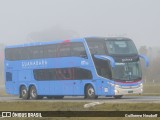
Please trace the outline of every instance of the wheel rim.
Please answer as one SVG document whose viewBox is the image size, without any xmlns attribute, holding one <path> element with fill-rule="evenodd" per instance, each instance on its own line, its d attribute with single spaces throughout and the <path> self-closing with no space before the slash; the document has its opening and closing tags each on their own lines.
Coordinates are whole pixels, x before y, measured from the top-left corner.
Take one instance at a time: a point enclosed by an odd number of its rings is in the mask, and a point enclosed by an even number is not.
<svg viewBox="0 0 160 120">
<path fill-rule="evenodd" d="M 88 94 L 89 96 L 93 96 L 94 94 L 94 89 L 93 88 L 89 88 L 88 90 Z"/>
<path fill-rule="evenodd" d="M 22 96 L 25 96 L 27 92 L 24 88 L 22 91 Z"/>
<path fill-rule="evenodd" d="M 34 99 L 37 95 L 36 90 L 32 89 L 31 91 L 31 95 Z"/>
</svg>

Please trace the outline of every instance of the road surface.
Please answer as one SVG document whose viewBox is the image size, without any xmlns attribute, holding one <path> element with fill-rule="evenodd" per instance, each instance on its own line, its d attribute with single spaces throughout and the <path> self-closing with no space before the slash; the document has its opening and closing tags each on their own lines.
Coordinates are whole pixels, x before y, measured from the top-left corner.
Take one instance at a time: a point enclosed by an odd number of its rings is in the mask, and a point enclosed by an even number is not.
<svg viewBox="0 0 160 120">
<path fill-rule="evenodd" d="M 8 102 L 23 101 L 23 102 L 25 101 L 30 102 L 34 101 L 39 102 L 41 101 L 46 102 L 98 102 L 113 103 L 160 103 L 160 96 L 124 96 L 120 99 L 115 99 L 111 97 L 100 97 L 97 99 L 93 100 L 89 100 L 85 99 L 82 97 L 73 97 L 67 96 L 63 98 L 65 99 L 56 100 L 58 99 L 50 99 L 44 98 L 40 100 L 23 100 L 21 99 L 17 96 L 10 96 L 4 97 L 0 96 L 0 102 Z"/>
</svg>

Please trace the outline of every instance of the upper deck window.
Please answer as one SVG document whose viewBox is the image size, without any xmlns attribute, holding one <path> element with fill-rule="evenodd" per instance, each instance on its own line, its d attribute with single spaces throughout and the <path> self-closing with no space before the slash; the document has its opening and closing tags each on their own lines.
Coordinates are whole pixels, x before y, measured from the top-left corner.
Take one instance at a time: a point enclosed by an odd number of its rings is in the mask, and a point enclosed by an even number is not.
<svg viewBox="0 0 160 120">
<path fill-rule="evenodd" d="M 60 43 L 56 44 L 41 45 L 33 46 L 20 47 L 14 48 L 6 48 L 5 51 L 5 56 L 6 60 L 16 61 L 17 60 L 24 60 L 39 59 L 44 58 L 67 57 L 75 56 L 79 57 L 83 57 L 87 58 L 87 57 L 86 53 L 85 48 L 82 42 L 69 42 L 71 43 L 59 44 Z"/>
<path fill-rule="evenodd" d="M 105 55 L 106 54 L 104 41 L 89 41 L 87 42 L 90 50 L 91 54 L 101 55 Z"/>
<path fill-rule="evenodd" d="M 87 56 L 83 43 L 77 42 L 73 43 L 72 42 L 71 56 L 84 57 L 86 58 Z"/>
<path fill-rule="evenodd" d="M 67 57 L 72 56 L 83 57 L 87 57 L 85 49 L 83 43 L 79 42 L 71 42 L 73 43 L 64 44 L 60 44 L 57 52 L 58 53 L 58 57 Z"/>
<path fill-rule="evenodd" d="M 50 45 L 45 45 L 44 48 L 44 58 L 52 58 L 56 57 L 57 52 L 56 54 L 57 46 L 56 44 L 48 44 Z"/>
</svg>

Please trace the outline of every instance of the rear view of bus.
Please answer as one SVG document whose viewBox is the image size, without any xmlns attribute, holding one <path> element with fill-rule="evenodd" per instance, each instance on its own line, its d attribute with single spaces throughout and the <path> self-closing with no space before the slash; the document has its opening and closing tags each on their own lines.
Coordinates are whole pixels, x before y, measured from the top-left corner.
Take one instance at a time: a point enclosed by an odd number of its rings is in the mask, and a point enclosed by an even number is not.
<svg viewBox="0 0 160 120">
<path fill-rule="evenodd" d="M 140 58 L 142 58 L 146 61 L 146 65 L 148 65 L 148 59 L 143 55 L 139 55 L 135 46 L 132 40 L 125 38 L 111 37 L 113 38 L 88 38 L 86 39 L 93 59 L 95 66 L 95 68 L 99 77 L 104 85 L 101 86 L 103 90 L 104 94 L 106 94 L 106 96 L 113 96 L 116 98 L 120 98 L 124 95 L 129 94 L 141 94 L 143 91 L 142 70 L 141 72 Z"/>
</svg>

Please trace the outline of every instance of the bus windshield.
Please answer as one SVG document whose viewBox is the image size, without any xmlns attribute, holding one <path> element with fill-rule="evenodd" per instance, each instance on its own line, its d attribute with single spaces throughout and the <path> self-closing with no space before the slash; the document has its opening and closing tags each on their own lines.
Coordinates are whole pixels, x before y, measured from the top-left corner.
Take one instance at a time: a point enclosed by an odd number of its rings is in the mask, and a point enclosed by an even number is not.
<svg viewBox="0 0 160 120">
<path fill-rule="evenodd" d="M 107 40 L 106 43 L 107 49 L 109 54 L 138 54 L 137 50 L 134 44 L 131 40 Z"/>
<path fill-rule="evenodd" d="M 141 73 L 139 62 L 129 62 L 127 63 L 116 63 L 115 68 L 112 69 L 112 79 L 115 80 L 122 80 L 126 81 L 137 80 L 141 79 L 142 76 Z"/>
<path fill-rule="evenodd" d="M 87 43 L 89 47 L 91 54 L 98 55 L 107 55 L 105 54 L 112 55 L 129 55 L 138 54 L 138 52 L 135 45 L 134 44 L 132 40 L 124 39 L 119 40 L 117 39 L 112 39 L 114 38 L 106 40 L 104 39 L 102 39 L 98 40 L 100 39 L 94 40 L 88 40 Z"/>
</svg>

